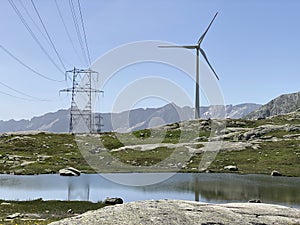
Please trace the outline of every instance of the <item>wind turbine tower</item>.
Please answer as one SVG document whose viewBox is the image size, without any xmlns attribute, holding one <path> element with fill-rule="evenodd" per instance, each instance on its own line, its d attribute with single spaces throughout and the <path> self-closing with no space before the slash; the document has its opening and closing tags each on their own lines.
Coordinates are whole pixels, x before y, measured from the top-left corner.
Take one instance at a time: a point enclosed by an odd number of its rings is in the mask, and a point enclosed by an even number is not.
<svg viewBox="0 0 300 225">
<path fill-rule="evenodd" d="M 158 47 L 165 48 L 176 48 L 195 49 L 196 51 L 196 78 L 195 97 L 195 119 L 201 118 L 200 117 L 200 96 L 199 91 L 200 93 L 199 86 L 199 52 L 200 52 L 212 71 L 218 80 L 220 79 L 211 65 L 208 59 L 206 54 L 202 48 L 201 49 L 201 44 L 203 41 L 205 37 L 213 22 L 218 14 L 218 11 L 214 16 L 209 25 L 205 31 L 200 37 L 198 41 L 195 45 L 172 46 L 160 46 Z"/>
</svg>

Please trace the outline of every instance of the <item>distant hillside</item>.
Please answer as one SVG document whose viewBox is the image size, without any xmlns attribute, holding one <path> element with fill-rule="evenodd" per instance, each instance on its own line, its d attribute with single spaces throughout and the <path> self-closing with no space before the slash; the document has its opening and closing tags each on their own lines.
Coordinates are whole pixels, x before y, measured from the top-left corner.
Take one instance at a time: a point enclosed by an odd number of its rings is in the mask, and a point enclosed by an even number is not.
<svg viewBox="0 0 300 225">
<path fill-rule="evenodd" d="M 237 119 L 241 118 L 250 113 L 256 110 L 262 106 L 260 104 L 250 103 L 243 103 L 245 104 L 231 105 L 227 105 L 226 108 L 226 117 L 228 118 Z"/>
<path fill-rule="evenodd" d="M 258 109 L 258 110 L 254 111 L 246 116 L 244 117 L 247 119 L 253 119 L 266 118 L 271 116 L 285 114 L 296 111 L 300 108 L 300 92 L 296 92 L 298 93 L 286 94 L 280 95 L 280 96 L 272 100 Z"/>
<path fill-rule="evenodd" d="M 17 120 L 19 121 L 14 120 L 4 121 L 0 120 L 0 132 L 4 132 L 25 131 L 29 131 L 36 130 L 40 131 L 61 132 L 66 132 L 68 131 L 69 121 L 69 110 L 61 110 L 52 113 L 48 113 L 44 115 L 35 117 L 29 120 Z"/>
<path fill-rule="evenodd" d="M 190 120 L 194 118 L 194 109 L 190 107 L 179 107 L 174 104 L 168 104 L 160 108 L 134 109 L 130 111 L 126 111 L 119 113 L 102 113 L 103 123 L 102 131 L 126 131 L 142 129 L 177 122 L 181 120 Z M 29 120 L 21 120 L 17 121 L 13 120 L 5 121 L 0 121 L 0 132 L 29 131 L 35 130 L 38 131 L 45 131 L 58 133 L 61 132 L 68 132 L 69 126 L 70 110 L 59 110 L 59 111 L 32 118 Z M 240 118 L 257 109 L 261 106 L 257 104 L 241 104 L 236 106 L 230 105 L 226 106 L 226 117 L 231 118 Z M 200 111 L 202 118 L 208 118 L 212 117 L 213 113 L 212 111 L 213 107 L 201 107 Z"/>
</svg>

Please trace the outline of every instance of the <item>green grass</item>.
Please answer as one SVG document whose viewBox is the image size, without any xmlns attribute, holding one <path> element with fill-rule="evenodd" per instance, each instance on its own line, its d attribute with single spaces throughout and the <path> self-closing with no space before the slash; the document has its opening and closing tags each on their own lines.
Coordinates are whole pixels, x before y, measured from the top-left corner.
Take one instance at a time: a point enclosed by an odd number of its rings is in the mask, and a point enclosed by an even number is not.
<svg viewBox="0 0 300 225">
<path fill-rule="evenodd" d="M 10 135 L 6 137 L 2 137 L 0 141 L 0 171 L 3 173 L 26 174 L 57 173 L 59 169 L 69 166 L 73 166 L 84 171 L 86 170 L 91 171 L 91 170 L 79 151 L 73 135 L 67 134 L 54 134 L 38 133 L 40 134 L 28 135 Z M 35 163 L 21 166 L 24 161 L 34 162 Z"/>
<path fill-rule="evenodd" d="M 162 161 L 166 158 L 170 156 L 174 150 L 174 149 L 169 148 L 165 147 L 159 147 L 154 149 L 145 151 L 140 151 L 131 149 L 127 149 L 123 151 L 121 151 L 113 152 L 112 155 L 121 161 L 121 162 L 130 164 L 134 166 L 151 166 L 158 163 Z"/>
<path fill-rule="evenodd" d="M 142 151 L 130 149 L 130 145 L 138 145 L 164 143 L 176 144 L 179 143 L 194 143 L 197 138 L 198 142 L 193 148 L 202 148 L 201 142 L 207 141 L 212 132 L 206 124 L 203 128 L 203 121 L 199 121 L 190 121 L 184 124 L 180 123 L 170 124 L 161 129 L 146 129 L 129 133 L 117 133 L 109 132 L 96 135 L 85 135 L 57 134 L 44 133 L 21 135 L 0 135 L 0 171 L 3 173 L 26 174 L 57 173 L 61 168 L 72 166 L 80 170 L 85 173 L 93 173 L 95 172 L 86 161 L 85 158 L 96 160 L 95 163 L 98 163 L 97 158 L 98 151 L 106 151 L 106 153 L 125 163 L 136 166 L 151 166 L 170 157 L 182 157 L 172 153 L 174 152 L 174 147 L 161 147 L 146 151 Z M 289 132 L 285 130 L 278 130 L 263 135 L 262 138 L 268 136 L 284 139 L 277 142 L 273 142 L 266 139 L 259 144 L 261 149 L 255 150 L 251 149 L 247 149 L 243 151 L 228 151 L 219 153 L 209 169 L 218 172 L 225 172 L 223 167 L 231 164 L 239 166 L 239 173 L 269 173 L 274 169 L 278 170 L 286 175 L 293 176 L 300 176 L 299 160 L 300 154 L 299 140 L 284 140 L 285 135 L 296 134 L 300 132 Z M 271 124 L 300 124 L 298 119 L 290 120 L 287 115 L 283 115 L 268 119 L 258 120 L 230 119 L 226 119 L 227 127 L 248 128 L 254 128 L 262 125 Z M 196 172 L 202 155 L 197 153 L 192 159 L 184 170 L 186 172 Z M 111 152 L 111 151 L 125 146 L 129 146 L 126 150 Z M 233 141 L 232 136 L 224 141 Z M 187 149 L 183 149 L 184 155 L 187 154 Z M 174 158 L 174 164 L 180 160 Z M 97 150 L 96 153 L 89 153 L 93 150 Z M 21 164 L 24 162 L 29 162 L 29 164 Z M 202 130 L 198 128 L 202 126 Z M 105 160 L 100 163 L 105 163 Z"/>
<path fill-rule="evenodd" d="M 298 134 L 300 132 L 293 131 L 292 133 L 291 131 L 289 132 L 285 130 L 280 130 L 276 131 L 273 131 L 266 134 L 261 137 L 270 136 L 271 136 L 279 138 L 282 138 L 286 135 Z"/>
<path fill-rule="evenodd" d="M 279 125 L 289 124 L 293 125 L 300 124 L 300 120 L 298 119 L 293 119 L 291 120 L 289 115 L 280 115 L 270 118 L 265 119 L 265 122 Z"/>
<path fill-rule="evenodd" d="M 151 130 L 149 129 L 143 129 L 145 130 L 133 131 L 132 134 L 137 138 L 145 138 L 143 139 L 148 138 L 151 136 Z"/>
<path fill-rule="evenodd" d="M 208 168 L 210 170 L 213 172 L 229 172 L 224 170 L 224 166 L 231 165 L 236 165 L 239 169 L 238 173 L 243 174 L 270 174 L 273 170 L 277 170 L 281 173 L 286 176 L 300 176 L 300 149 L 298 141 L 283 141 L 279 142 L 268 142 L 262 144 L 261 149 L 255 150 L 251 148 L 246 149 L 241 151 L 222 151 L 218 153 L 216 157 Z M 198 168 L 198 165 L 202 158 L 204 154 L 197 154 L 191 159 L 194 163 L 189 164 L 187 169 L 184 171 L 188 171 L 194 168 Z"/>
<path fill-rule="evenodd" d="M 35 224 L 45 224 L 65 218 L 73 216 L 76 214 L 81 214 L 87 211 L 91 210 L 95 210 L 101 208 L 105 206 L 103 202 L 94 203 L 86 201 L 44 201 L 41 199 L 30 201 L 8 201 L 0 200 L 0 220 L 0 224 L 16 224 L 20 225 Z M 19 213 L 24 214 L 23 219 L 19 218 L 9 221 L 5 221 L 6 217 L 15 213 Z M 75 213 L 73 214 L 67 212 L 70 208 Z M 1 205 L 4 201 L 6 205 Z M 7 205 L 8 202 L 11 205 Z"/>
<path fill-rule="evenodd" d="M 165 134 L 165 136 L 162 142 L 165 143 L 172 143 L 174 144 L 179 143 L 179 142 L 181 138 L 181 133 L 182 133 L 180 129 L 175 129 L 177 130 L 167 130 Z"/>
<path fill-rule="evenodd" d="M 101 141 L 105 148 L 110 150 L 119 148 L 124 146 L 123 143 L 122 144 L 114 133 L 109 133 L 105 135 L 101 135 Z"/>
<path fill-rule="evenodd" d="M 59 169 L 69 166 L 72 166 L 86 173 L 93 173 L 95 172 L 84 159 L 77 146 L 74 135 L 66 134 L 52 134 L 41 133 L 33 135 L 18 135 L 21 139 L 13 135 L 0 138 L 0 169 L 3 173 L 26 174 L 57 173 Z M 216 172 L 228 172 L 223 169 L 225 165 L 237 165 L 239 168 L 239 173 L 261 173 L 268 174 L 274 169 L 278 170 L 285 175 L 292 176 L 300 176 L 300 152 L 299 141 L 295 140 L 285 140 L 277 142 L 265 141 L 260 144 L 261 148 L 257 150 L 249 149 L 242 151 L 228 151 L 219 153 L 209 169 Z M 150 166 L 158 163 L 171 155 L 174 149 L 165 147 L 160 147 L 151 150 L 141 151 L 130 149 L 123 151 L 111 152 L 112 156 L 125 163 L 136 166 Z M 124 146 L 114 133 L 105 133 L 98 137 L 90 137 L 89 142 L 93 140 L 95 145 L 101 143 L 109 149 L 114 149 Z M 165 132 L 164 143 L 176 143 L 180 140 L 186 138 L 186 140 L 194 135 L 194 131 L 184 132 L 178 129 L 170 129 Z M 192 162 L 183 170 L 186 172 L 195 172 L 195 168 L 197 169 L 202 156 L 200 153 L 192 157 Z M 154 138 L 137 137 L 129 134 L 123 134 L 122 138 L 127 137 L 130 142 L 136 140 L 145 143 L 156 143 Z M 298 132 L 289 132 L 281 130 L 265 134 L 281 138 L 285 135 L 290 134 L 295 134 Z M 209 137 L 209 131 L 199 131 L 199 136 Z M 22 166 L 20 164 L 23 160 L 28 161 L 37 161 L 34 163 Z M 8 160 L 12 155 L 16 155 L 18 159 Z M 200 148 L 204 146 L 199 143 L 193 148 Z M 51 156 L 43 159 L 42 156 Z M 19 164 L 14 164 L 17 160 Z"/>
<path fill-rule="evenodd" d="M 228 119 L 226 122 L 226 126 L 229 127 L 247 128 L 251 128 L 259 126 L 258 125 L 259 121 L 246 120 L 240 119 Z"/>
</svg>

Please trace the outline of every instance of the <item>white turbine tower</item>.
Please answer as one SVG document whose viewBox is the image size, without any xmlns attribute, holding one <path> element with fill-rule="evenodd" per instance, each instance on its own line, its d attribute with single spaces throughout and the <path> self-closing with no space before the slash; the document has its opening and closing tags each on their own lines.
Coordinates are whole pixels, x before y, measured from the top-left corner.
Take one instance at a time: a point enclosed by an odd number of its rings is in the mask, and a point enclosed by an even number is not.
<svg viewBox="0 0 300 225">
<path fill-rule="evenodd" d="M 209 25 L 205 31 L 201 36 L 198 41 L 196 45 L 175 46 L 160 46 L 158 47 L 167 48 L 178 48 L 195 49 L 196 51 L 196 81 L 195 100 L 195 119 L 201 118 L 200 117 L 200 106 L 199 87 L 199 51 L 200 51 L 205 60 L 215 75 L 218 80 L 220 79 L 211 65 L 204 51 L 200 46 L 207 33 L 216 17 L 218 13 L 218 11 L 213 18 Z"/>
</svg>

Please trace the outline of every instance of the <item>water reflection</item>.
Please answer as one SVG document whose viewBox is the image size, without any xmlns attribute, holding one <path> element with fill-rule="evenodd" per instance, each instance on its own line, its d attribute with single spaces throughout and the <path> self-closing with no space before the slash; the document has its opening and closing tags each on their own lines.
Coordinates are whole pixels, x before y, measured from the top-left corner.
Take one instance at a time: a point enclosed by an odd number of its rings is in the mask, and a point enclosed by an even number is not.
<svg viewBox="0 0 300 225">
<path fill-rule="evenodd" d="M 148 187 L 144 190 L 148 191 L 156 191 L 156 188 L 172 190 L 180 192 L 194 192 L 194 201 L 211 202 L 244 202 L 253 199 L 260 199 L 264 202 L 269 203 L 273 203 L 284 204 L 292 206 L 300 206 L 300 178 L 279 177 L 275 177 L 260 175 L 246 175 L 224 174 L 177 174 L 173 179 L 162 183 L 156 187 Z"/>
<path fill-rule="evenodd" d="M 79 200 L 90 201 L 90 182 L 86 182 L 88 181 L 86 180 L 83 181 L 78 179 L 76 180 L 68 180 L 70 181 L 68 184 L 68 196 L 67 200 Z"/>
<path fill-rule="evenodd" d="M 79 177 L 63 177 L 55 175 L 22 176 L 4 175 L 0 175 L 0 199 L 13 200 L 27 200 L 41 198 L 48 200 L 85 200 L 94 202 L 103 200 L 107 197 L 122 197 L 126 202 L 149 199 L 181 199 L 215 203 L 236 202 L 245 202 L 251 199 L 260 199 L 266 203 L 274 203 L 297 207 L 300 207 L 300 178 L 278 177 L 259 175 L 214 174 L 193 174 L 185 173 L 183 174 L 177 174 L 165 181 L 155 185 L 143 186 L 128 186 L 117 184 L 99 175 L 88 175 L 84 174 Z M 147 179 L 143 174 L 110 174 L 111 177 L 121 177 L 128 180 Z M 160 175 L 162 174 L 153 174 L 150 176 Z"/>
</svg>

